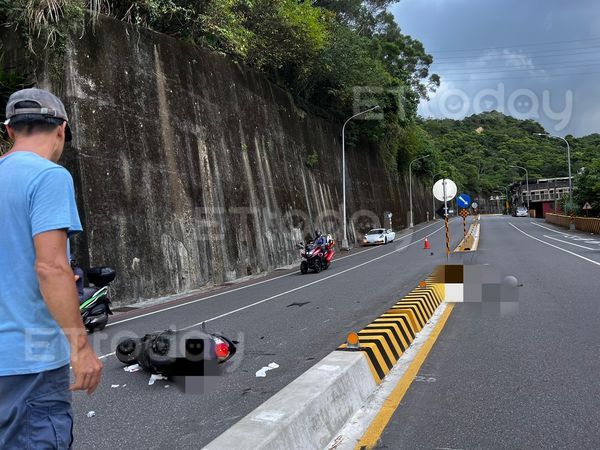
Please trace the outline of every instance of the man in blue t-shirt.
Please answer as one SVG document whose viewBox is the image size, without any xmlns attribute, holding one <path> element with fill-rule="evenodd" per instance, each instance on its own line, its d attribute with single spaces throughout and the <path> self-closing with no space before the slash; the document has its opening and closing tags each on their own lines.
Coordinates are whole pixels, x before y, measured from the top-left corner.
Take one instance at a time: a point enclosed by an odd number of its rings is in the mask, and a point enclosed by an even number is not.
<svg viewBox="0 0 600 450">
<path fill-rule="evenodd" d="M 49 92 L 38 89 L 25 89 L 12 94 L 7 104 L 5 125 L 9 136 L 14 143 L 12 149 L 0 158 L 0 284 L 0 449 L 46 448 L 69 448 L 72 443 L 71 390 L 85 390 L 90 394 L 96 389 L 101 377 L 102 365 L 88 341 L 79 310 L 78 295 L 68 257 L 68 237 L 82 231 L 75 201 L 73 181 L 68 171 L 56 163 L 62 155 L 65 140 L 70 140 L 71 134 L 64 106 L 60 100 Z M 76 382 L 69 387 L 69 362 Z"/>
</svg>

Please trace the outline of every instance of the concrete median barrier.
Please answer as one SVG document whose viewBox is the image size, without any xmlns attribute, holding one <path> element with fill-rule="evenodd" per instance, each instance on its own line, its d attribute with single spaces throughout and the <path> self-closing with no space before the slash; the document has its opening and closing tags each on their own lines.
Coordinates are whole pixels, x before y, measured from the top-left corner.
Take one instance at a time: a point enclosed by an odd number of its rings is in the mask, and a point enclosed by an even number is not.
<svg viewBox="0 0 600 450">
<path fill-rule="evenodd" d="M 356 349 L 343 344 L 291 383 L 210 443 L 206 448 L 212 450 L 233 449 L 323 449 L 341 428 L 366 401 L 408 348 L 445 298 L 445 288 L 443 282 L 448 278 L 439 274 L 428 278 L 422 287 L 417 287 L 374 321 L 358 332 L 359 343 Z"/>
<path fill-rule="evenodd" d="M 331 438 L 366 400 L 376 386 L 367 361 L 360 352 L 342 352 L 334 351 L 314 366 L 214 440 L 205 448 L 210 450 L 239 449 L 263 449 L 267 450 L 296 449 L 313 449 L 325 447 Z"/>
<path fill-rule="evenodd" d="M 454 252 L 465 252 L 476 251 L 478 247 L 479 241 L 480 230 L 479 215 L 470 226 L 467 234 L 455 249 Z"/>
</svg>

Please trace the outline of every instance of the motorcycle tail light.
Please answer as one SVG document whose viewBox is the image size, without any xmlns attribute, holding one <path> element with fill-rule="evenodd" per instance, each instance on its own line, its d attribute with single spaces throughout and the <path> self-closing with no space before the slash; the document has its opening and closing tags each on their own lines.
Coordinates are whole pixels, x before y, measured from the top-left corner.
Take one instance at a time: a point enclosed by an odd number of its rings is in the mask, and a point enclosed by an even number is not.
<svg viewBox="0 0 600 450">
<path fill-rule="evenodd" d="M 215 354 L 218 359 L 224 359 L 228 357 L 230 352 L 229 345 L 224 341 L 220 339 L 217 338 L 213 341 L 215 341 Z"/>
</svg>

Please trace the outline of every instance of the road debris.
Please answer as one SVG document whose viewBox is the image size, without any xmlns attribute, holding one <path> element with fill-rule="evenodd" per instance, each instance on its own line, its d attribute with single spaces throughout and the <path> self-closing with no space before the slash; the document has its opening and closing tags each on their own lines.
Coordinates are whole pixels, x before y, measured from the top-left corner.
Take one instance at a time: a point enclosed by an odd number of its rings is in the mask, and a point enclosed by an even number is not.
<svg viewBox="0 0 600 450">
<path fill-rule="evenodd" d="M 156 380 L 165 380 L 168 378 L 164 376 L 159 374 L 152 374 L 148 382 L 148 385 L 153 385 Z"/>
<path fill-rule="evenodd" d="M 121 386 L 118 384 L 113 384 L 112 383 L 111 388 L 117 388 Z"/>
<path fill-rule="evenodd" d="M 124 371 L 129 372 L 136 372 L 141 370 L 142 369 L 140 365 L 138 364 L 132 364 L 134 365 L 127 366 L 123 368 Z"/>
<path fill-rule="evenodd" d="M 85 415 L 89 418 L 91 418 L 96 416 L 96 412 L 94 411 L 90 411 Z"/>
<path fill-rule="evenodd" d="M 271 363 L 257 371 L 256 373 L 256 377 L 266 377 L 266 373 L 267 371 L 275 369 L 279 367 L 278 363 L 272 362 Z"/>
</svg>

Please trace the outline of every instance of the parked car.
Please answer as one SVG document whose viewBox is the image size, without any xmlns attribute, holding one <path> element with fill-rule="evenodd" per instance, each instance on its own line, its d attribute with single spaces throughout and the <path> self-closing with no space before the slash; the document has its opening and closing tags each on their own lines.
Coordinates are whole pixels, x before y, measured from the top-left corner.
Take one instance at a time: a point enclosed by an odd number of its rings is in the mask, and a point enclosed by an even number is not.
<svg viewBox="0 0 600 450">
<path fill-rule="evenodd" d="M 528 211 L 526 207 L 517 207 L 515 216 L 518 217 L 528 217 Z"/>
<path fill-rule="evenodd" d="M 366 233 L 362 241 L 363 245 L 369 245 L 386 244 L 395 240 L 395 233 L 391 229 L 387 229 L 377 228 L 378 229 L 373 229 Z"/>
</svg>

